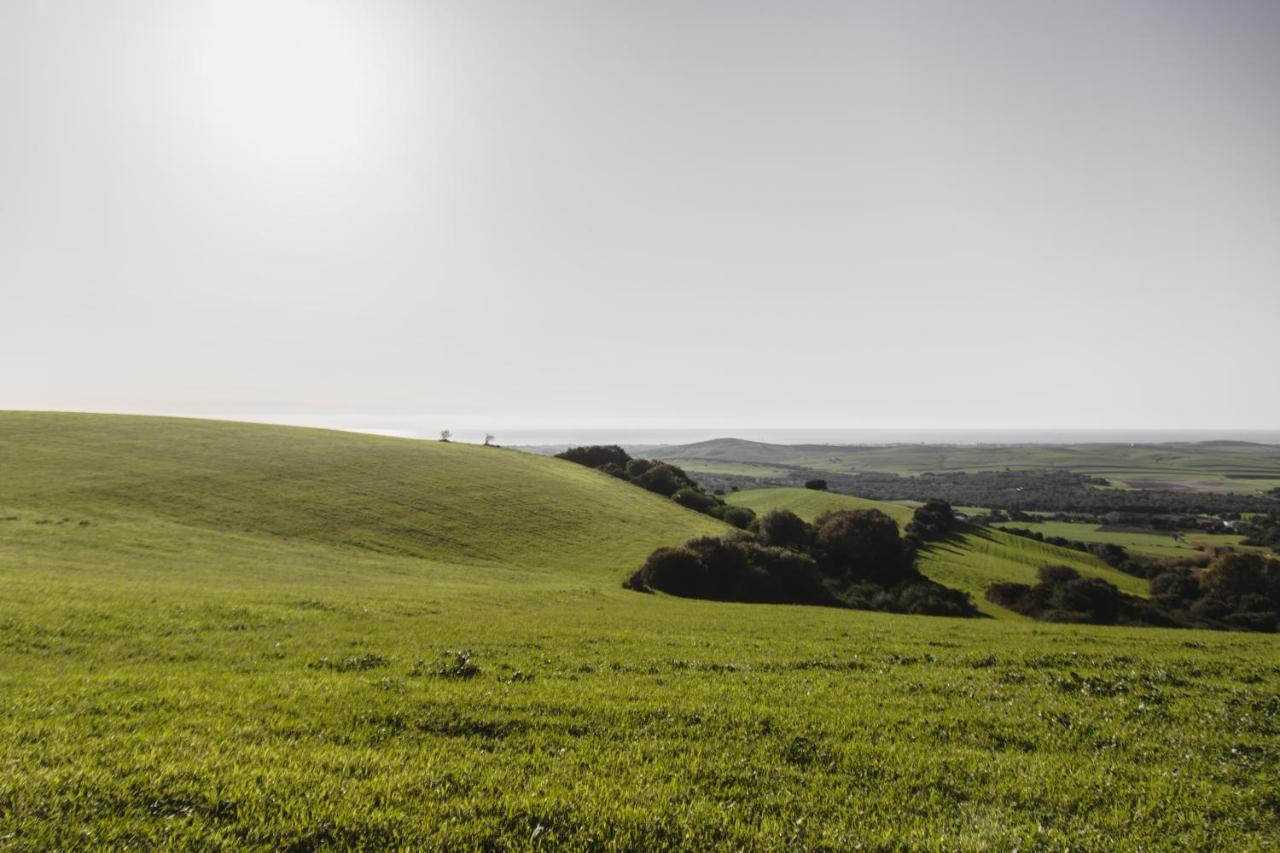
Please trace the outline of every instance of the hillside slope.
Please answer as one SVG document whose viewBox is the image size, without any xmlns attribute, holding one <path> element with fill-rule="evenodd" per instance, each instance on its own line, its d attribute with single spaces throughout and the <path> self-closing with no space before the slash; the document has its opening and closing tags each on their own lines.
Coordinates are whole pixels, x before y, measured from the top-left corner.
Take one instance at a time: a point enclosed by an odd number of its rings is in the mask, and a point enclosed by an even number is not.
<svg viewBox="0 0 1280 853">
<path fill-rule="evenodd" d="M 944 542 L 930 543 L 920 554 L 918 566 L 926 576 L 941 583 L 970 593 L 979 608 L 990 615 L 1017 618 L 1012 612 L 987 602 L 984 596 L 989 585 L 1002 581 L 1036 583 L 1036 570 L 1045 565 L 1070 566 L 1085 575 L 1102 578 L 1128 593 L 1145 596 L 1148 590 L 1144 581 L 1113 569 L 1091 555 L 1023 538 L 993 528 L 979 528 Z M 762 489 L 737 492 L 728 497 L 730 503 L 751 507 L 759 513 L 785 508 L 810 521 L 826 511 L 845 509 L 879 509 L 903 526 L 911 520 L 913 510 L 903 505 L 814 490 L 794 489 Z"/>
<path fill-rule="evenodd" d="M 515 451 L 319 430 L 199 420 L 49 413 L 0 413 L 0 515 L 17 518 L 7 524 L 51 522 L 45 535 L 64 529 L 67 537 L 111 537 L 113 531 L 137 544 L 152 535 L 171 542 L 173 525 L 204 534 L 266 537 L 276 543 L 337 548 L 458 563 L 495 563 L 510 567 L 570 570 L 608 570 L 620 576 L 655 547 L 724 529 L 722 525 L 662 498 L 575 464 Z"/>
</svg>

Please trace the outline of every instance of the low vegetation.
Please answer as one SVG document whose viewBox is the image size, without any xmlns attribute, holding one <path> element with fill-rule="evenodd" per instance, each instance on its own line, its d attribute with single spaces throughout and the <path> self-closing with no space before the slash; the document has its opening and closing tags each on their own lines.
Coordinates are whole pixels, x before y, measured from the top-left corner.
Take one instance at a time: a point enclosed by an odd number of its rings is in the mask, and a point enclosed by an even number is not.
<svg viewBox="0 0 1280 853">
<path fill-rule="evenodd" d="M 1245 544 L 1269 548 L 1273 551 L 1280 553 L 1280 510 L 1274 510 L 1268 513 L 1256 515 L 1245 523 L 1239 526 L 1238 531 L 1245 536 Z M 1276 492 L 1280 497 L 1280 488 Z"/>
<path fill-rule="evenodd" d="M 633 458 L 617 445 L 576 447 L 557 454 L 558 458 L 595 469 L 670 499 L 686 508 L 718 519 L 738 528 L 746 528 L 754 521 L 755 513 L 748 508 L 728 506 L 719 495 L 707 493 L 683 470 L 677 466 L 652 460 Z"/>
<path fill-rule="evenodd" d="M 1121 593 L 1115 586 L 1097 578 L 1085 578 L 1069 567 L 1047 566 L 1039 572 L 1039 583 L 1034 586 L 1016 583 L 996 583 L 988 589 L 987 598 L 994 603 L 1034 618 L 1057 622 L 1076 622 L 1105 625 L 1144 625 L 1275 632 L 1280 614 L 1280 562 L 1249 553 L 1221 555 L 1204 571 L 1184 567 L 1167 569 L 1151 577 L 1149 600 Z"/>
<path fill-rule="evenodd" d="M 768 511 L 753 527 L 753 533 L 741 533 L 731 537 L 707 537 L 691 540 L 682 547 L 657 549 L 625 584 L 628 588 L 696 598 L 761 603 L 813 604 L 922 615 L 971 616 L 978 614 L 967 594 L 929 580 L 915 567 L 915 553 L 921 539 L 901 537 L 894 519 L 876 509 L 849 509 L 824 513 L 812 525 L 786 509 Z M 928 533 L 936 538 L 955 522 L 945 502 L 931 502 L 918 510 L 908 530 L 917 535 Z"/>
</svg>

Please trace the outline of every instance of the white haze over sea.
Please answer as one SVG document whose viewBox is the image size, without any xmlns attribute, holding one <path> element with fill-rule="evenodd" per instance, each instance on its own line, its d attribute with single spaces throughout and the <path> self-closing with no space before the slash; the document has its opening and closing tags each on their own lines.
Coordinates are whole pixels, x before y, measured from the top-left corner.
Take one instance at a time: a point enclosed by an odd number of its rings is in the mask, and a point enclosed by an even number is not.
<svg viewBox="0 0 1280 853">
<path fill-rule="evenodd" d="M 999 444 L 1152 443 L 1218 441 L 1222 440 L 1280 444 L 1280 430 L 1131 429 L 1022 429 L 754 428 L 715 427 L 699 428 L 559 428 L 485 427 L 441 417 L 320 416 L 238 417 L 234 419 L 336 429 L 409 438 L 438 439 L 442 429 L 450 429 L 454 441 L 481 443 L 488 432 L 503 446 L 547 447 L 568 445 L 617 444 L 632 446 L 677 445 L 729 437 L 774 444 L 882 445 L 891 444 Z"/>
</svg>

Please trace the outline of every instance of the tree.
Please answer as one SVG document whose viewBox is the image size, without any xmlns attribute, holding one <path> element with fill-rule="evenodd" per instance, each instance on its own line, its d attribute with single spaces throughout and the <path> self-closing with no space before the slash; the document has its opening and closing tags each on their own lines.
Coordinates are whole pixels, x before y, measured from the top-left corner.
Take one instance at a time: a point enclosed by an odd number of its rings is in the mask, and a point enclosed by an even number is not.
<svg viewBox="0 0 1280 853">
<path fill-rule="evenodd" d="M 440 431 L 440 442 L 448 442 L 451 440 L 452 434 L 451 430 L 445 429 Z"/>
<path fill-rule="evenodd" d="M 491 434 L 486 433 L 484 440 L 484 446 L 494 446 L 495 436 Z"/>
<path fill-rule="evenodd" d="M 804 486 L 806 489 L 826 491 L 828 487 L 827 479 L 811 479 L 804 482 Z"/>
</svg>

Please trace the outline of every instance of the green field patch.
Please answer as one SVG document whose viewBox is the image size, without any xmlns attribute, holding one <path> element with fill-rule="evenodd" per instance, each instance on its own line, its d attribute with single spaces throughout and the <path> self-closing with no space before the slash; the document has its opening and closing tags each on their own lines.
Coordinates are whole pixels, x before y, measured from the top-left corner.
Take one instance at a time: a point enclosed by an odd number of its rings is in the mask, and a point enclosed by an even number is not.
<svg viewBox="0 0 1280 853">
<path fill-rule="evenodd" d="M 1137 554 L 1160 558 L 1200 556 L 1203 552 L 1196 546 L 1240 548 L 1243 536 L 1211 534 L 1196 531 L 1182 531 L 1162 533 L 1132 529 L 1119 529 L 1085 523 L 1044 521 L 1040 522 L 1001 522 L 994 526 L 1033 530 L 1047 536 L 1060 537 L 1074 541 L 1120 545 Z"/>
</svg>

